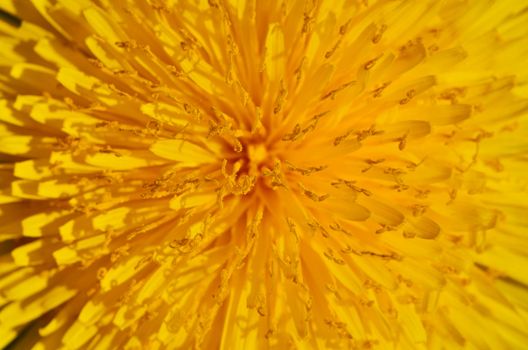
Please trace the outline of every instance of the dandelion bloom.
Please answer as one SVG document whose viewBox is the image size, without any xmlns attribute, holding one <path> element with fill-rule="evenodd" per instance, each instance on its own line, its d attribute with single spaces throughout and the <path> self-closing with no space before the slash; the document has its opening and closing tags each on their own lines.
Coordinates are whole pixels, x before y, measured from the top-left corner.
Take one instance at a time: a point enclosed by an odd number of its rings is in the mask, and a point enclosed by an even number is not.
<svg viewBox="0 0 528 350">
<path fill-rule="evenodd" d="M 527 201 L 528 179 L 528 4 L 522 0 L 302 0 L 280 1 L 230 0 L 3 0 L 0 6 L 0 344 L 15 349 L 365 349 L 515 349 L 528 345 L 528 210 Z"/>
</svg>

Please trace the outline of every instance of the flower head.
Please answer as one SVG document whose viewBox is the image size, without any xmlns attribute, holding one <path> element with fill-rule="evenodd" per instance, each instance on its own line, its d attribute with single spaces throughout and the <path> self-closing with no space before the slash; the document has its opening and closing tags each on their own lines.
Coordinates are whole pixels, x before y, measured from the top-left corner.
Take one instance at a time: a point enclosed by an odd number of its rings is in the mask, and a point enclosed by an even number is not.
<svg viewBox="0 0 528 350">
<path fill-rule="evenodd" d="M 294 0 L 290 1 L 176 0 L 10 0 L 0 5 L 0 288 L 0 344 L 21 348 L 152 349 L 278 349 L 445 348 L 512 349 L 528 344 L 527 204 L 528 104 L 528 8 L 525 1 L 395 0 Z"/>
</svg>

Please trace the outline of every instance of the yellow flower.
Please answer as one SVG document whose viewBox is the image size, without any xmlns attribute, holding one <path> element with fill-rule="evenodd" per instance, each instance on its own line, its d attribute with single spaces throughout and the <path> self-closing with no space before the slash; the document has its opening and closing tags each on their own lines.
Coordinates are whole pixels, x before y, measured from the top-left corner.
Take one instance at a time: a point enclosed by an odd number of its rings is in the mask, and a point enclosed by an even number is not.
<svg viewBox="0 0 528 350">
<path fill-rule="evenodd" d="M 528 345 L 528 112 L 528 4 L 523 0 L 283 0 L 2 0 L 0 10 L 0 345 L 16 349 L 365 349 L 520 349 Z"/>
</svg>

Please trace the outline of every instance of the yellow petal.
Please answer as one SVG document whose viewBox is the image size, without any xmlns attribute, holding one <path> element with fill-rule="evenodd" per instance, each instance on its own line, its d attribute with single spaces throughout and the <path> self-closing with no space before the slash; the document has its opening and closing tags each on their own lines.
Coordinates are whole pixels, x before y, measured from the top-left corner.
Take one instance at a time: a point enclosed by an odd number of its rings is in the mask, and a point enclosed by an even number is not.
<svg viewBox="0 0 528 350">
<path fill-rule="evenodd" d="M 214 155 L 209 152 L 204 148 L 196 144 L 183 140 L 162 140 L 154 143 L 150 148 L 151 152 L 160 157 L 179 162 L 184 166 L 196 166 L 201 164 L 210 162 L 215 160 Z"/>
<path fill-rule="evenodd" d="M 51 262 L 52 258 L 51 254 L 53 250 L 61 244 L 47 240 L 38 239 L 31 242 L 18 247 L 16 249 L 12 250 L 11 255 L 17 265 L 22 266 L 29 266 L 42 264 Z"/>
<path fill-rule="evenodd" d="M 403 214 L 393 207 L 375 199 L 368 197 L 362 196 L 358 198 L 358 203 L 366 207 L 371 213 L 373 219 L 382 224 L 387 225 L 393 226 L 397 226 L 403 222 L 404 218 Z"/>
<path fill-rule="evenodd" d="M 116 149 L 115 151 L 98 153 L 87 155 L 85 159 L 87 164 L 96 166 L 100 168 L 120 170 L 127 170 L 164 164 L 165 162 L 163 161 L 150 156 L 149 151 L 137 150 L 131 151 L 124 149 Z"/>
<path fill-rule="evenodd" d="M 441 230 L 439 225 L 434 221 L 429 218 L 422 216 L 416 218 L 412 217 L 407 218 L 407 220 L 410 224 L 410 228 L 411 232 L 422 238 L 427 239 L 432 239 L 436 238 L 439 234 Z M 402 228 L 405 232 L 406 227 Z"/>
<path fill-rule="evenodd" d="M 271 24 L 268 29 L 265 46 L 266 53 L 265 64 L 269 81 L 277 82 L 284 78 L 286 55 L 283 30 L 281 26 L 277 24 Z"/>
<path fill-rule="evenodd" d="M 49 154 L 51 146 L 56 140 L 50 137 L 45 137 L 17 135 L 4 136 L 0 135 L 0 143 L 2 146 L 2 152 L 7 154 L 16 155 L 39 158 Z"/>
<path fill-rule="evenodd" d="M 3 292 L 9 300 L 23 300 L 41 291 L 48 286 L 48 280 L 47 276 L 34 275 L 27 278 L 13 286 L 9 288 L 3 289 Z"/>
<path fill-rule="evenodd" d="M 59 219 L 65 217 L 71 211 L 65 210 L 63 211 L 52 211 L 40 213 L 33 215 L 27 217 L 22 220 L 22 229 L 24 236 L 31 237 L 41 237 L 46 235 L 55 234 L 56 231 L 53 230 L 57 228 L 58 224 L 51 225 Z"/>
<path fill-rule="evenodd" d="M 22 325 L 42 315 L 67 301 L 73 297 L 78 291 L 64 286 L 56 286 L 43 292 L 35 298 L 31 298 L 29 302 L 23 301 L 14 302 L 8 305 L 0 311 L 0 317 L 3 321 L 3 325 L 2 329 L 8 329 Z"/>
<path fill-rule="evenodd" d="M 71 327 L 67 330 L 63 337 L 62 341 L 65 346 L 71 349 L 79 349 L 83 347 L 98 331 L 98 327 L 93 325 L 89 326 L 83 325 L 80 321 L 75 321 Z"/>
<path fill-rule="evenodd" d="M 414 106 L 400 110 L 399 115 L 403 118 L 408 118 L 410 119 L 415 118 L 428 121 L 433 125 L 446 125 L 459 123 L 470 117 L 472 112 L 472 109 L 470 105 L 459 104 L 457 105 L 438 105 L 418 106 Z"/>
<path fill-rule="evenodd" d="M 85 258 L 90 256 L 90 251 L 96 249 L 101 249 L 102 252 L 109 250 L 104 247 L 104 243 L 106 242 L 106 234 L 100 234 L 84 239 L 80 240 L 76 242 L 60 248 L 52 252 L 53 257 L 58 265 L 70 265 L 76 262 L 81 261 Z"/>
</svg>

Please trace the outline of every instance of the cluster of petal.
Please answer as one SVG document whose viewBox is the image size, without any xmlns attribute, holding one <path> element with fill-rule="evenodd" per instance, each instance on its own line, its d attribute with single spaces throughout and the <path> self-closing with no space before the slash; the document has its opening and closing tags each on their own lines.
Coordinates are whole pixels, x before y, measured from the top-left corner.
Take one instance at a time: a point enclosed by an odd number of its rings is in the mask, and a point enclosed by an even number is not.
<svg viewBox="0 0 528 350">
<path fill-rule="evenodd" d="M 528 3 L 517 0 L 287 0 L 3 0 L 0 8 L 0 345 L 16 349 L 424 349 L 514 349 L 528 345 L 528 215 Z"/>
</svg>

